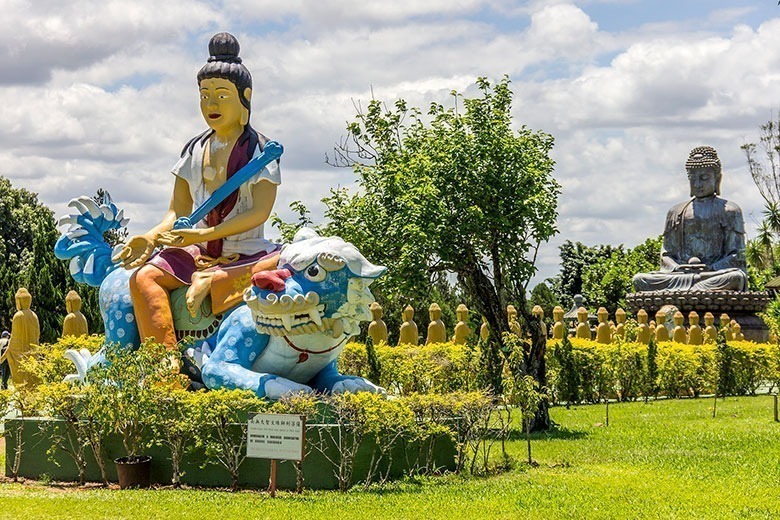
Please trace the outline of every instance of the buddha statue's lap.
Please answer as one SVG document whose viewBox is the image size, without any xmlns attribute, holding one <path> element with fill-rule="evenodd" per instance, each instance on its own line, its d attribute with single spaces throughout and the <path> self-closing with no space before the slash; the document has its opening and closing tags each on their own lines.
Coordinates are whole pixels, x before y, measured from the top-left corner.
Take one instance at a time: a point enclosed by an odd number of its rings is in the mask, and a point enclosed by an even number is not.
<svg viewBox="0 0 780 520">
<path fill-rule="evenodd" d="M 747 291 L 747 277 L 744 257 L 745 243 L 744 222 L 740 208 L 734 203 L 718 197 L 721 177 L 721 166 L 715 150 L 710 147 L 698 147 L 692 151 L 686 163 L 692 198 L 671 208 L 667 215 L 661 254 L 661 267 L 659 271 L 638 274 L 632 279 L 637 292 L 678 290 L 709 291 Z"/>
</svg>

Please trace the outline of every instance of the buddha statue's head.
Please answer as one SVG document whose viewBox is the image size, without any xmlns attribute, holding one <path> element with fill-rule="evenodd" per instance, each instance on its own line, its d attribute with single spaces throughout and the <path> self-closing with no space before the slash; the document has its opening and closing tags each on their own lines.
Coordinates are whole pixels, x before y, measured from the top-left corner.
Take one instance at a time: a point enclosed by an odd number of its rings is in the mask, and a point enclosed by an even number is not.
<svg viewBox="0 0 780 520">
<path fill-rule="evenodd" d="M 248 124 L 251 107 L 252 77 L 239 56 L 240 47 L 236 37 L 224 31 L 213 36 L 209 43 L 210 56 L 207 62 L 198 72 L 197 77 L 200 93 L 200 105 L 202 114 L 209 127 L 219 133 L 229 132 L 237 129 L 241 129 Z"/>
<path fill-rule="evenodd" d="M 67 293 L 65 300 L 67 313 L 71 313 L 80 312 L 82 304 L 82 300 L 78 293 L 72 290 Z"/>
<path fill-rule="evenodd" d="M 429 310 L 429 317 L 431 321 L 436 321 L 440 319 L 442 315 L 442 311 L 439 305 L 435 303 L 434 303 L 430 305 Z"/>
<path fill-rule="evenodd" d="M 459 304 L 456 310 L 457 319 L 460 321 L 464 322 L 468 319 L 468 315 L 469 311 L 465 304 Z"/>
<path fill-rule="evenodd" d="M 369 307 L 373 320 L 377 321 L 381 319 L 383 315 L 383 309 L 379 303 L 375 301 Z"/>
<path fill-rule="evenodd" d="M 685 165 L 690 185 L 690 195 L 696 198 L 704 198 L 720 194 L 721 172 L 721 163 L 714 148 L 707 146 L 701 146 L 693 149 L 690 153 Z"/>
<path fill-rule="evenodd" d="M 18 289 L 15 295 L 15 301 L 17 310 L 25 310 L 30 309 L 31 305 L 32 297 L 28 290 L 23 287 Z"/>
</svg>

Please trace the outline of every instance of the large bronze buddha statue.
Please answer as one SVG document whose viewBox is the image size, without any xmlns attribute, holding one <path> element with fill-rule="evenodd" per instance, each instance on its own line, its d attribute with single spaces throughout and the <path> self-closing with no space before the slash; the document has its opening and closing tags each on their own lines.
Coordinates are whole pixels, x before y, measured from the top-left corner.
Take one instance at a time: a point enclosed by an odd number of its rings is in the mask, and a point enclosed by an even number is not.
<svg viewBox="0 0 780 520">
<path fill-rule="evenodd" d="M 718 291 L 747 291 L 746 263 L 744 258 L 745 244 L 744 223 L 741 210 L 736 204 L 719 197 L 721 176 L 721 164 L 716 151 L 708 145 L 692 149 L 686 164 L 692 198 L 671 208 L 667 214 L 661 253 L 661 271 L 637 274 L 633 279 L 636 292 L 675 290 Z"/>
</svg>

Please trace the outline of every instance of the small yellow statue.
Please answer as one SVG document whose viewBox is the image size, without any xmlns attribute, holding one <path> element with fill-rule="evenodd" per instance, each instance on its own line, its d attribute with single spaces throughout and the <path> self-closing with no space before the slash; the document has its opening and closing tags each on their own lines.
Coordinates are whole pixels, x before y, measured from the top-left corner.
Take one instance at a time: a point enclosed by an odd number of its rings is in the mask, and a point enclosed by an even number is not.
<svg viewBox="0 0 780 520">
<path fill-rule="evenodd" d="M 720 317 L 720 327 L 725 330 L 725 334 L 727 342 L 734 339 L 732 331 L 731 324 L 732 321 L 727 313 L 722 313 Z"/>
<path fill-rule="evenodd" d="M 383 308 L 378 302 L 374 302 L 370 305 L 370 309 L 372 316 L 372 320 L 368 328 L 368 334 L 371 338 L 374 345 L 378 345 L 381 343 L 387 343 L 388 337 L 388 332 L 386 324 L 382 319 L 383 313 Z"/>
<path fill-rule="evenodd" d="M 651 332 L 650 328 L 648 324 L 648 314 L 644 309 L 640 309 L 637 314 L 638 327 L 637 328 L 637 342 L 647 345 L 650 341 L 651 337 Z"/>
<path fill-rule="evenodd" d="M 434 343 L 441 343 L 446 342 L 446 327 L 441 319 L 442 313 L 440 306 L 435 303 L 430 305 L 429 310 L 430 324 L 429 322 L 426 341 L 426 345 Z"/>
<path fill-rule="evenodd" d="M 404 345 L 406 344 L 415 346 L 418 345 L 418 329 L 417 325 L 413 320 L 414 314 L 414 310 L 411 305 L 407 305 L 403 312 L 403 322 L 400 328 L 399 339 L 399 345 Z"/>
<path fill-rule="evenodd" d="M 600 307 L 597 312 L 598 325 L 596 332 L 596 342 L 604 344 L 609 344 L 611 341 L 612 332 L 607 322 L 608 316 L 608 312 L 604 307 Z"/>
<path fill-rule="evenodd" d="M 539 318 L 540 322 L 541 331 L 544 338 L 547 338 L 548 336 L 547 326 L 544 321 L 544 311 L 541 306 L 535 305 L 532 310 L 533 315 Z"/>
<path fill-rule="evenodd" d="M 510 332 L 519 336 L 522 336 L 522 330 L 519 322 L 517 316 L 517 311 L 515 307 L 511 304 L 507 306 L 507 311 L 508 323 Z"/>
<path fill-rule="evenodd" d="M 456 310 L 456 314 L 458 321 L 455 327 L 454 332 L 453 341 L 455 344 L 462 345 L 466 344 L 468 338 L 472 332 L 467 322 L 468 318 L 469 310 L 464 304 L 460 304 Z"/>
<path fill-rule="evenodd" d="M 704 330 L 705 341 L 709 343 L 717 341 L 717 329 L 714 325 L 714 316 L 711 312 L 707 312 L 704 317 L 705 323 L 705 332 Z"/>
<path fill-rule="evenodd" d="M 622 308 L 618 308 L 615 314 L 615 318 L 617 322 L 616 328 L 613 336 L 625 339 L 625 323 L 627 318 L 626 313 Z"/>
<path fill-rule="evenodd" d="M 745 338 L 743 333 L 741 331 L 741 326 L 736 320 L 731 320 L 730 327 L 732 334 L 733 340 L 738 341 L 744 341 Z"/>
<path fill-rule="evenodd" d="M 687 343 L 687 334 L 686 330 L 684 326 L 684 315 L 679 310 L 675 312 L 673 317 L 675 328 L 674 326 L 673 333 L 673 341 L 680 343 Z"/>
<path fill-rule="evenodd" d="M 703 333 L 701 328 L 699 324 L 699 314 L 692 310 L 689 314 L 689 321 L 688 344 L 695 345 L 700 345 L 704 343 Z"/>
<path fill-rule="evenodd" d="M 489 326 L 485 317 L 483 316 L 479 334 L 480 334 L 480 339 L 483 341 L 487 341 L 489 337 L 490 332 L 489 330 Z"/>
<path fill-rule="evenodd" d="M 666 312 L 659 310 L 656 314 L 656 325 L 655 334 L 657 342 L 668 341 L 670 340 L 668 328 L 665 326 L 666 320 Z"/>
<path fill-rule="evenodd" d="M 76 291 L 72 290 L 67 293 L 65 300 L 66 302 L 66 309 L 68 313 L 64 320 L 63 324 L 62 337 L 88 335 L 88 326 L 86 318 L 80 310 L 82 305 L 82 299 Z"/>
<path fill-rule="evenodd" d="M 656 337 L 656 324 L 655 320 L 650 320 L 648 326 L 650 333 L 651 337 L 654 338 Z"/>
<path fill-rule="evenodd" d="M 566 329 L 565 325 L 563 321 L 564 314 L 564 310 L 560 306 L 556 306 L 553 310 L 553 317 L 554 321 L 553 330 L 553 339 L 562 339 L 566 333 Z"/>
<path fill-rule="evenodd" d="M 590 340 L 592 337 L 590 328 L 587 322 L 588 318 L 588 314 L 587 310 L 583 307 L 579 307 L 577 313 L 578 325 L 576 329 L 576 338 L 586 339 Z"/>
<path fill-rule="evenodd" d="M 21 363 L 31 350 L 33 346 L 39 344 L 40 328 L 37 315 L 30 309 L 32 297 L 26 288 L 19 288 L 15 295 L 17 313 L 13 317 L 12 321 L 11 336 L 5 352 L 0 358 L 0 364 L 7 360 L 10 368 L 11 376 L 15 388 L 26 383 L 33 384 L 37 382 L 34 377 L 22 368 Z"/>
</svg>

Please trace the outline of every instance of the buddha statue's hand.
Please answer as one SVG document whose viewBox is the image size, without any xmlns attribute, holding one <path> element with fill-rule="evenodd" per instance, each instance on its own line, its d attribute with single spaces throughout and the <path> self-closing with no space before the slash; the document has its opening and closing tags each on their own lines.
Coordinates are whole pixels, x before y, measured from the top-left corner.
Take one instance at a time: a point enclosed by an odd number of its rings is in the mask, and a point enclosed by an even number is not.
<svg viewBox="0 0 780 520">
<path fill-rule="evenodd" d="M 163 232 L 158 236 L 157 241 L 160 245 L 179 247 L 185 247 L 190 245 L 208 241 L 207 233 L 207 229 L 181 229 Z"/>
<path fill-rule="evenodd" d="M 137 235 L 130 238 L 125 244 L 120 253 L 111 259 L 115 262 L 119 262 L 121 266 L 127 269 L 131 269 L 139 266 L 146 262 L 153 252 L 156 245 L 155 240 L 147 235 Z"/>
<path fill-rule="evenodd" d="M 691 257 L 686 264 L 679 265 L 680 270 L 684 272 L 701 272 L 707 270 L 707 264 L 702 263 L 700 259 L 696 257 Z"/>
</svg>

